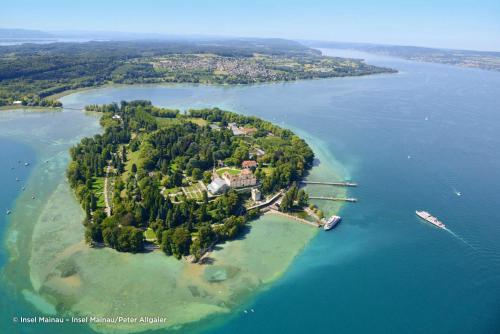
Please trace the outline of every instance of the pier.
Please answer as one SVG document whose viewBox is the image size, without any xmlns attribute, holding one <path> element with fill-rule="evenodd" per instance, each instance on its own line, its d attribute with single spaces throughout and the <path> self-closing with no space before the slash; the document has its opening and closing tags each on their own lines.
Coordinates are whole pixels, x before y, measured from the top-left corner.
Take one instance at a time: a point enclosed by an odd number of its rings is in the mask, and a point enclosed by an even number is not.
<svg viewBox="0 0 500 334">
<path fill-rule="evenodd" d="M 357 198 L 346 198 L 336 197 L 318 196 L 309 196 L 309 199 L 324 200 L 336 201 L 353 202 L 357 202 Z"/>
<path fill-rule="evenodd" d="M 321 185 L 337 186 L 350 187 L 357 187 L 358 184 L 353 182 L 332 182 L 314 181 L 302 181 L 300 182 L 304 184 Z"/>
<path fill-rule="evenodd" d="M 271 209 L 267 211 L 266 214 L 273 214 L 282 216 L 287 218 L 292 219 L 301 223 L 309 225 L 315 227 L 320 227 L 320 224 L 317 222 L 312 222 L 302 218 L 273 209 Z"/>
</svg>

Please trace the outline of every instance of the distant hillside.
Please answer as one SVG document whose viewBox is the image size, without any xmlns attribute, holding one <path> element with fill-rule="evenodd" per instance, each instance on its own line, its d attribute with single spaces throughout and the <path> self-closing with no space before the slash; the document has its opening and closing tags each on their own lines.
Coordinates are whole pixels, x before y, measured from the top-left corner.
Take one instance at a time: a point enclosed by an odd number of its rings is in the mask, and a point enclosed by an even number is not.
<svg viewBox="0 0 500 334">
<path fill-rule="evenodd" d="M 54 37 L 52 34 L 45 32 L 37 30 L 21 29 L 8 29 L 0 28 L 0 39 L 23 39 L 46 38 L 50 38 Z"/>
<path fill-rule="evenodd" d="M 500 52 L 486 51 L 459 50 L 447 49 L 441 49 L 411 46 L 383 45 L 359 43 L 332 42 L 312 41 L 306 41 L 305 44 L 312 47 L 325 48 L 350 49 L 402 58 L 410 60 L 455 65 L 463 67 L 478 68 L 488 70 L 500 71 Z"/>
</svg>

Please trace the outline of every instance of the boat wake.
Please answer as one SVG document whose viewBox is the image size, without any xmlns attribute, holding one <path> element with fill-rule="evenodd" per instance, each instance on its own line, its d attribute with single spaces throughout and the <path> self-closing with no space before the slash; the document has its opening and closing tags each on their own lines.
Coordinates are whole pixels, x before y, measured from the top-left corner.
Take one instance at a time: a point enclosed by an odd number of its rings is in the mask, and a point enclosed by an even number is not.
<svg viewBox="0 0 500 334">
<path fill-rule="evenodd" d="M 443 229 L 448 232 L 454 237 L 458 240 L 462 242 L 466 245 L 468 246 L 475 251 L 477 251 L 479 250 L 462 237 L 457 234 L 448 228 L 446 227 Z"/>
<path fill-rule="evenodd" d="M 456 189 L 457 188 L 452 187 L 454 194 L 458 196 L 462 196 L 462 193 Z"/>
</svg>

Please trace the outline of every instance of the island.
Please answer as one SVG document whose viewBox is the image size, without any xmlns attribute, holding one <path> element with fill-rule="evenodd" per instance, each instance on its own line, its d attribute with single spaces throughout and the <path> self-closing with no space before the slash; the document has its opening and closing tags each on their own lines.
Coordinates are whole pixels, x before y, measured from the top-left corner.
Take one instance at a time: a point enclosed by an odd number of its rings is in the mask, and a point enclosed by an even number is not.
<svg viewBox="0 0 500 334">
<path fill-rule="evenodd" d="M 273 205 L 282 212 L 299 211 L 308 206 L 308 196 L 297 184 L 313 165 L 314 153 L 305 141 L 290 131 L 256 117 L 245 116 L 216 108 L 193 110 L 182 113 L 178 110 L 155 107 L 148 101 L 142 100 L 101 105 L 88 105 L 86 110 L 100 113 L 104 133 L 84 139 L 70 150 L 71 160 L 67 172 L 69 182 L 85 211 L 85 239 L 91 246 L 107 246 L 123 252 L 139 252 L 160 248 L 164 253 L 178 258 L 187 257 L 195 263 L 214 245 L 240 236 L 247 222 L 259 216 L 261 210 Z"/>
<path fill-rule="evenodd" d="M 278 39 L 232 39 L 227 40 L 191 41 L 168 40 L 164 41 L 113 41 L 74 43 L 28 44 L 9 46 L 0 46 L 0 106 L 28 106 L 61 107 L 60 96 L 76 90 L 112 84 L 187 83 L 220 84 L 245 84 L 286 81 L 305 79 L 353 76 L 397 72 L 391 69 L 369 65 L 360 60 L 354 59 L 323 56 L 320 52 L 293 41 Z"/>
</svg>

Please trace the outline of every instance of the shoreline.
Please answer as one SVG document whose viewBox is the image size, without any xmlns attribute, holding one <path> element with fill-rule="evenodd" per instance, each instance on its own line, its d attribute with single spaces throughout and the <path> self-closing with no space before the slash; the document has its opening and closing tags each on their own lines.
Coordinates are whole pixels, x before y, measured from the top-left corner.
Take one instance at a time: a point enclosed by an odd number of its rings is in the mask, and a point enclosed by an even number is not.
<svg viewBox="0 0 500 334">
<path fill-rule="evenodd" d="M 237 84 L 223 83 L 206 83 L 184 82 L 168 82 L 146 83 L 132 83 L 128 84 L 122 83 L 106 83 L 102 85 L 88 87 L 84 87 L 68 90 L 45 97 L 45 99 L 52 100 L 56 100 L 66 96 L 87 91 L 101 89 L 127 87 L 133 87 L 172 86 L 184 86 L 182 85 L 191 86 L 226 87 L 247 87 L 265 85 L 275 85 L 300 82 L 309 81 L 341 79 L 366 77 L 393 74 L 398 74 L 399 70 L 391 69 L 395 71 L 388 70 L 375 73 L 370 73 L 355 75 L 335 76 L 322 78 L 318 77 L 303 79 L 258 82 Z M 63 107 L 57 107 L 64 109 L 64 104 Z"/>
<path fill-rule="evenodd" d="M 14 105 L 6 105 L 4 106 L 0 106 L 0 111 L 15 111 L 19 110 L 30 111 L 46 112 L 61 111 L 65 108 L 63 107 L 50 107 L 34 106 Z"/>
</svg>

